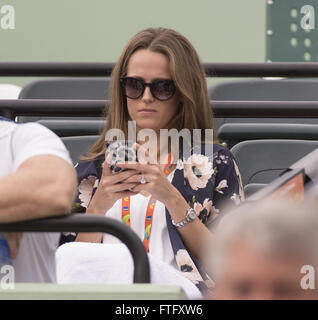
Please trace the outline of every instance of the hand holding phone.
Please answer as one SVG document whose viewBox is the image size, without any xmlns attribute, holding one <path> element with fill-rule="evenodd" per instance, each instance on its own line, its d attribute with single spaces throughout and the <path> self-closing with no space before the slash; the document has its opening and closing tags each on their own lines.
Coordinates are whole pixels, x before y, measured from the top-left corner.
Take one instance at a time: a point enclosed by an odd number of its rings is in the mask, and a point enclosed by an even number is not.
<svg viewBox="0 0 318 320">
<path fill-rule="evenodd" d="M 106 155 L 105 153 L 105 158 L 109 164 L 110 169 L 113 174 L 116 174 L 126 170 L 115 165 L 120 162 L 122 163 L 130 161 L 131 162 L 138 162 L 137 151 L 134 141 L 124 140 L 117 140 L 115 141 L 107 144 Z"/>
</svg>

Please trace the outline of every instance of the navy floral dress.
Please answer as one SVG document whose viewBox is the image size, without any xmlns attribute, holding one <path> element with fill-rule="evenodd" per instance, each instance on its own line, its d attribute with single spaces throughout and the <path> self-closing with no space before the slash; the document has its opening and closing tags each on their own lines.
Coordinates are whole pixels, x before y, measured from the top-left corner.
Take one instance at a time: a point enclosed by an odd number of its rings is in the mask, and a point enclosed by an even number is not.
<svg viewBox="0 0 318 320">
<path fill-rule="evenodd" d="M 232 203 L 237 206 L 244 198 L 243 188 L 238 168 L 230 151 L 221 145 L 215 144 L 208 150 L 203 144 L 199 153 L 192 150 L 190 154 L 185 158 L 181 151 L 171 183 L 176 187 L 191 207 L 195 209 L 198 217 L 209 229 L 215 224 L 225 205 L 228 207 Z M 166 219 L 169 235 L 177 266 L 184 276 L 193 282 L 202 292 L 206 289 L 213 287 L 213 282 L 200 266 L 200 262 L 188 253 L 176 229 L 173 225 L 168 211 L 166 208 Z M 102 172 L 102 165 L 105 157 L 101 156 L 93 160 L 80 162 L 76 165 L 76 169 L 78 176 L 78 193 L 73 208 L 73 212 L 85 212 L 86 209 L 97 188 Z M 69 234 L 62 237 L 61 243 L 72 241 L 75 239 L 75 235 Z"/>
</svg>

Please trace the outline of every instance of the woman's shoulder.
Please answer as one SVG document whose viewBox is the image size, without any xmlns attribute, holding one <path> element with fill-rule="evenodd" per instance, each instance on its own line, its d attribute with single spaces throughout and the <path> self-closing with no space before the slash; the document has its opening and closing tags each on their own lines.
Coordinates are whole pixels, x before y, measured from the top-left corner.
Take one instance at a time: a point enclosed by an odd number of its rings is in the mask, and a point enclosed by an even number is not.
<svg viewBox="0 0 318 320">
<path fill-rule="evenodd" d="M 209 158 L 213 157 L 213 159 L 219 158 L 220 157 L 224 158 L 225 157 L 233 159 L 233 155 L 231 151 L 226 147 L 220 144 L 214 143 L 204 143 L 194 148 L 193 149 L 194 153 L 201 153 L 201 154 L 209 157 Z M 197 148 L 201 147 L 200 148 L 200 149 Z"/>
<path fill-rule="evenodd" d="M 218 144 L 214 143 L 213 145 L 214 153 L 225 154 L 223 155 L 233 156 L 231 151 L 226 147 L 220 144 Z"/>
<path fill-rule="evenodd" d="M 217 163 L 215 164 L 220 164 L 222 163 L 227 164 L 233 161 L 234 159 L 234 157 L 231 151 L 226 147 L 220 144 L 213 144 L 213 160 Z"/>
</svg>

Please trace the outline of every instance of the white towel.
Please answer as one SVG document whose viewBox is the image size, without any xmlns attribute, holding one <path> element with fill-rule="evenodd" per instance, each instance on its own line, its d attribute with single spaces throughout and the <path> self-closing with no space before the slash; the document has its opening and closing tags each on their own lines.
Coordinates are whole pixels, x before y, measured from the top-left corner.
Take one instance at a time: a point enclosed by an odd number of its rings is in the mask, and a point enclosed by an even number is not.
<svg viewBox="0 0 318 320">
<path fill-rule="evenodd" d="M 123 244 L 107 244 L 91 243 L 74 242 L 61 245 L 56 252 L 56 263 L 57 283 L 62 284 L 99 284 L 103 283 L 114 284 L 126 284 L 133 283 L 133 271 L 134 269 L 132 257 L 127 247 Z M 190 299 L 202 299 L 202 295 L 196 286 L 189 280 L 182 276 L 180 272 L 171 266 L 164 262 L 160 261 L 153 256 L 148 254 L 151 272 L 151 283 L 162 284 L 179 285 L 185 292 Z"/>
</svg>

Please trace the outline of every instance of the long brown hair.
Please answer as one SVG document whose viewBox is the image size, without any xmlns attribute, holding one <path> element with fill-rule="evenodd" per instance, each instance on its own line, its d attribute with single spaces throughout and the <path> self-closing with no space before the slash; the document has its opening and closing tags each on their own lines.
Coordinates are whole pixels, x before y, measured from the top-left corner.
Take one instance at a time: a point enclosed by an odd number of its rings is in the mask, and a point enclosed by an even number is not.
<svg viewBox="0 0 318 320">
<path fill-rule="evenodd" d="M 85 157 L 81 158 L 84 160 L 91 160 L 105 153 L 106 150 L 105 137 L 108 130 L 116 128 L 121 130 L 127 139 L 128 133 L 128 122 L 130 119 L 122 91 L 120 85 L 120 78 L 126 75 L 129 59 L 137 50 L 146 49 L 163 54 L 168 58 L 171 77 L 179 91 L 182 102 L 176 115 L 169 125 L 169 128 L 175 128 L 179 131 L 183 129 L 189 129 L 192 134 L 192 129 L 213 129 L 213 115 L 211 110 L 204 70 L 197 53 L 191 43 L 182 35 L 174 30 L 163 28 L 149 28 L 139 32 L 128 42 L 112 72 L 110 84 L 110 103 L 107 114 L 107 122 L 105 127 L 99 138 Z"/>
</svg>

